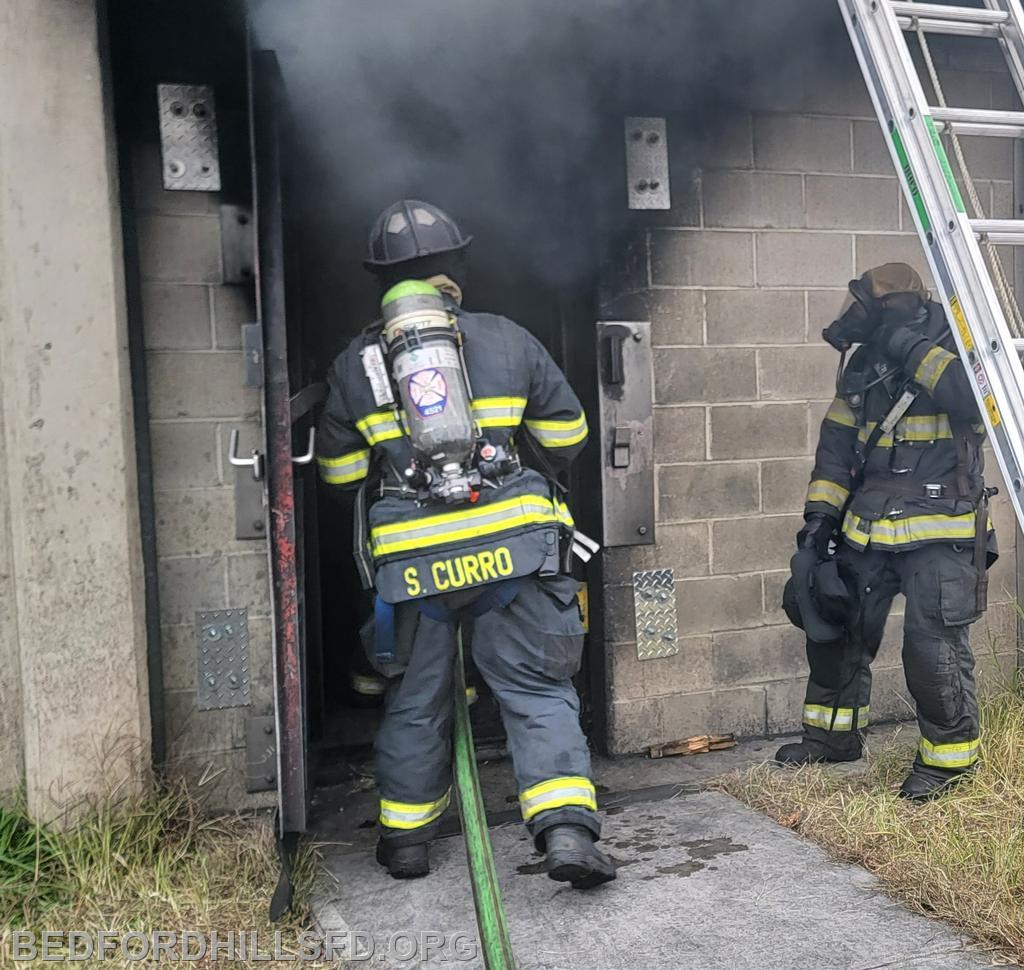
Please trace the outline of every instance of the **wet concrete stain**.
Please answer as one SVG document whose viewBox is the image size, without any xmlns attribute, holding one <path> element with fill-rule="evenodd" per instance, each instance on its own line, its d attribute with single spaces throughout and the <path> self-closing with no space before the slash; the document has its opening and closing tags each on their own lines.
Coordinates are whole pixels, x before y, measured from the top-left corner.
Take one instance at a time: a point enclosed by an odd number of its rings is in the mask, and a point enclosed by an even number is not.
<svg viewBox="0 0 1024 970">
<path fill-rule="evenodd" d="M 656 872 L 660 874 L 688 877 L 708 867 L 708 862 L 720 856 L 749 851 L 749 846 L 734 842 L 728 837 L 695 840 L 681 843 L 688 851 L 689 859 L 672 865 L 657 867 Z M 655 874 L 643 878 L 648 879 L 659 878 Z"/>
</svg>

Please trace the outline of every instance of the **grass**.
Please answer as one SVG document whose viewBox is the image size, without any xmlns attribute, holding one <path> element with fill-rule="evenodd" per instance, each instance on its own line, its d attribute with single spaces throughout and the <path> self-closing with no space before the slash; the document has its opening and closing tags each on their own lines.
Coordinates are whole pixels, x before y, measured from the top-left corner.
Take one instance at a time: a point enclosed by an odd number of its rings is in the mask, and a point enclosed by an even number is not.
<svg viewBox="0 0 1024 970">
<path fill-rule="evenodd" d="M 975 775 L 938 801 L 919 806 L 908 805 L 895 794 L 911 763 L 913 746 L 897 739 L 881 750 L 869 750 L 866 771 L 847 775 L 825 766 L 813 766 L 794 771 L 764 765 L 725 781 L 727 791 L 784 825 L 817 842 L 839 858 L 862 865 L 877 875 L 890 893 L 921 913 L 943 919 L 980 942 L 1024 964 L 1024 690 L 1019 682 L 1002 685 L 981 701 L 983 760 Z"/>
<path fill-rule="evenodd" d="M 202 932 L 258 931 L 261 949 L 270 950 L 273 930 L 283 931 L 285 944 L 293 946 L 306 927 L 307 899 L 316 865 L 316 848 L 303 847 L 295 864 L 296 908 L 287 923 L 272 925 L 268 918 L 269 900 L 278 880 L 279 866 L 271 820 L 265 815 L 207 816 L 198 800 L 181 784 L 131 800 L 110 798 L 92 801 L 63 832 L 32 824 L 20 803 L 0 810 L 0 937 L 15 929 L 129 933 L 190 929 Z M 12 960 L 7 938 L 0 943 L 0 966 L 24 966 Z M 232 967 L 250 966 L 247 960 L 229 961 Z M 109 955 L 102 965 L 119 965 Z M 90 960 L 75 965 L 89 967 Z"/>
</svg>

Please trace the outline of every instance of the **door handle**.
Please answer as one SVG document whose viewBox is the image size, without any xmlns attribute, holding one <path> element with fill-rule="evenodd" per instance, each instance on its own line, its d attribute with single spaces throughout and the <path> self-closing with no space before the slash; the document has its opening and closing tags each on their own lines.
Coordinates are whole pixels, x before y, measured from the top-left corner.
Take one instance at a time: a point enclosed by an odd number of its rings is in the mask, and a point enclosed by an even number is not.
<svg viewBox="0 0 1024 970">
<path fill-rule="evenodd" d="M 306 454 L 292 457 L 293 463 L 299 465 L 308 465 L 313 461 L 315 453 L 315 427 L 309 428 L 308 447 Z"/>
<path fill-rule="evenodd" d="M 237 453 L 239 434 L 237 429 L 232 429 L 229 436 L 228 458 L 230 465 L 237 467 L 251 467 L 253 476 L 256 481 L 262 481 L 264 474 L 264 457 L 260 451 L 253 449 L 249 458 L 239 457 Z"/>
<path fill-rule="evenodd" d="M 624 384 L 624 372 L 623 351 L 624 335 L 616 332 L 606 337 L 607 363 L 606 383 L 610 386 L 620 386 Z"/>
</svg>

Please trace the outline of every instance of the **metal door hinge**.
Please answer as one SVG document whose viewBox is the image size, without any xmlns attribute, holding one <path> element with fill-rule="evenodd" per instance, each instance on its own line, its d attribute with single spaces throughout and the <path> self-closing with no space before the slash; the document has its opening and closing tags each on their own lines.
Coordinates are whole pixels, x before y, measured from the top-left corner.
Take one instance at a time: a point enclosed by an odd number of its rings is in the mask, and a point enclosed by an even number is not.
<svg viewBox="0 0 1024 970">
<path fill-rule="evenodd" d="M 247 718 L 245 726 L 246 748 L 246 789 L 249 793 L 271 790 L 277 786 L 277 748 L 275 718 L 271 715 Z"/>
</svg>

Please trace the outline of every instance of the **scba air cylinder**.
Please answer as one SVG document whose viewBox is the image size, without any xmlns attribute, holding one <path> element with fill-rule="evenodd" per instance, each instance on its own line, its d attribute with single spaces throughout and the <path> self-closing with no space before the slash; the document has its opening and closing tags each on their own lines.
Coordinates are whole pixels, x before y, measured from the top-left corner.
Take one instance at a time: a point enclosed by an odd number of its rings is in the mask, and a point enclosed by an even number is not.
<svg viewBox="0 0 1024 970">
<path fill-rule="evenodd" d="M 458 344 L 458 332 L 438 290 L 423 281 L 405 281 L 387 291 L 382 300 L 384 335 L 391 375 L 398 390 L 406 418 L 408 434 L 419 461 L 448 477 L 462 472 L 472 453 L 476 441 L 470 396 Z"/>
</svg>

